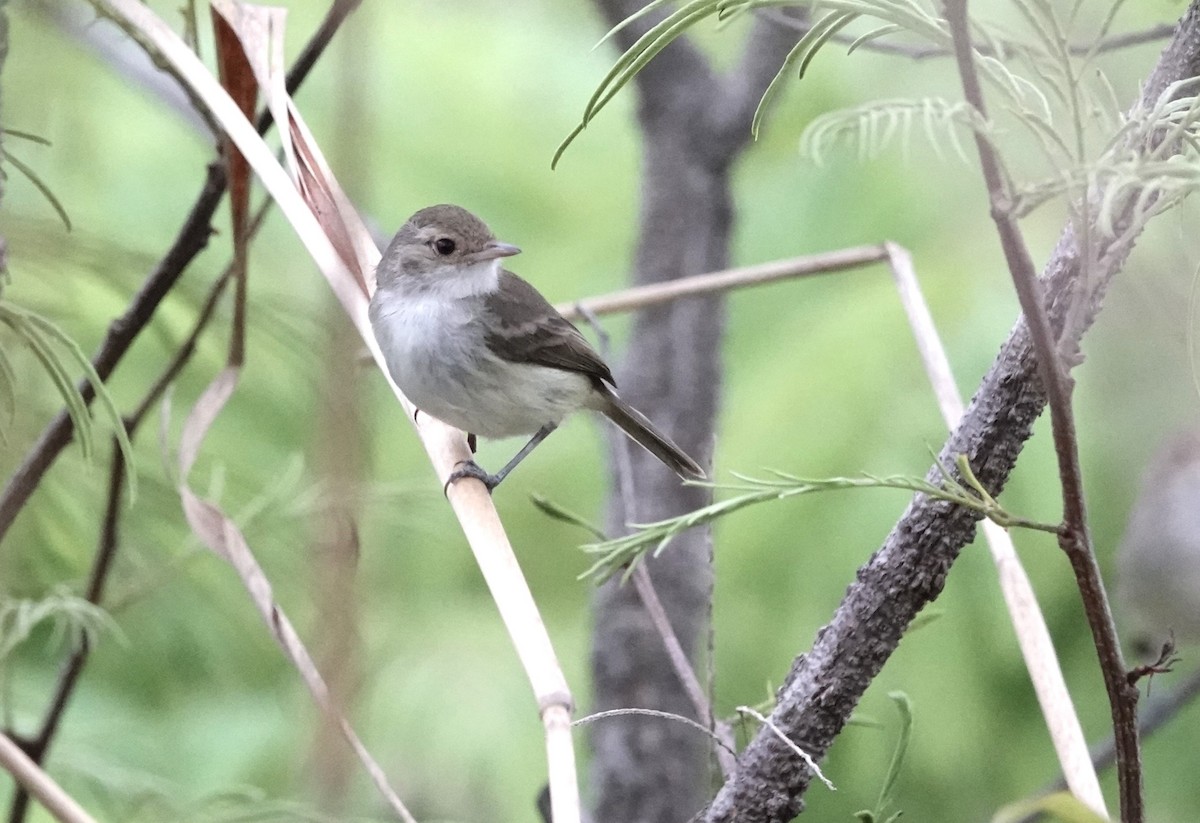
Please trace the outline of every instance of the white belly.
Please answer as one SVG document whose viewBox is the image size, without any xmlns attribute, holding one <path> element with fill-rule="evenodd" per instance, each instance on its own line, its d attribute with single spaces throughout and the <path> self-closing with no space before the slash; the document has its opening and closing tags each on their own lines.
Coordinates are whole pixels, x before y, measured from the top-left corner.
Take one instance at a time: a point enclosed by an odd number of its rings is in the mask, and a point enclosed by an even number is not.
<svg viewBox="0 0 1200 823">
<path fill-rule="evenodd" d="M 548 423 L 558 424 L 567 415 L 584 405 L 592 392 L 590 379 L 575 372 L 502 360 L 487 349 L 483 331 L 468 301 L 449 301 L 421 296 L 412 298 L 392 293 L 384 300 L 372 300 L 370 315 L 372 324 L 393 380 L 418 409 L 462 430 L 490 439 L 532 433 Z"/>
</svg>

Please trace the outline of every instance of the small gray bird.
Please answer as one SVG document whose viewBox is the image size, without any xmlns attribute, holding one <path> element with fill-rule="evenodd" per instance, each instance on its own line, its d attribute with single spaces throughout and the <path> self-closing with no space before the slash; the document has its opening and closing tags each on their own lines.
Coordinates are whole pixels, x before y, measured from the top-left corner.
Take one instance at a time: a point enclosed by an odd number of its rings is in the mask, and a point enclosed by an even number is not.
<svg viewBox="0 0 1200 823">
<path fill-rule="evenodd" d="M 1168 438 L 1153 457 L 1144 474 L 1141 490 L 1132 509 L 1117 553 L 1118 597 L 1124 608 L 1129 633 L 1138 656 L 1153 659 L 1162 644 L 1172 638 L 1184 645 L 1200 643 L 1200 429 L 1190 428 Z"/>
<path fill-rule="evenodd" d="M 703 469 L 639 412 L 618 397 L 610 369 L 574 325 L 559 314 L 532 285 L 501 267 L 501 259 L 520 253 L 517 247 L 497 241 L 487 225 L 469 211 L 454 205 L 436 205 L 418 211 L 399 230 L 384 253 L 377 270 L 377 289 L 370 303 L 370 321 L 394 382 L 418 409 L 467 432 L 473 450 L 475 435 L 492 439 L 532 433 L 530 441 L 496 475 L 489 474 L 472 461 L 461 465 L 451 475 L 447 485 L 462 477 L 475 477 L 492 490 L 569 414 L 584 407 L 603 413 L 629 436 L 682 478 L 704 479 Z"/>
</svg>

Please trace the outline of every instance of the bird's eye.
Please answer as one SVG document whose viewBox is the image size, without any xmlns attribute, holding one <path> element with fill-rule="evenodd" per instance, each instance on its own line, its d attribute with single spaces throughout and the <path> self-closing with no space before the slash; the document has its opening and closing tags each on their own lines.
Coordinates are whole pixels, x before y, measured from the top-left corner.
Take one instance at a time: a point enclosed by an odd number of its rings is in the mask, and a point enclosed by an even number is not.
<svg viewBox="0 0 1200 823">
<path fill-rule="evenodd" d="M 455 251 L 456 247 L 455 241 L 447 237 L 442 237 L 435 240 L 432 245 L 434 249 L 439 255 L 446 256 L 451 254 Z"/>
</svg>

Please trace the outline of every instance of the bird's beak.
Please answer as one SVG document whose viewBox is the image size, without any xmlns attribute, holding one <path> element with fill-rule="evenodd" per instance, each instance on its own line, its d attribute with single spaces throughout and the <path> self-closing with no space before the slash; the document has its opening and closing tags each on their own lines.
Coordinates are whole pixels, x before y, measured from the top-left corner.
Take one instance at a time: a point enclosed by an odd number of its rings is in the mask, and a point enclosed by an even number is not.
<svg viewBox="0 0 1200 823">
<path fill-rule="evenodd" d="M 485 245 L 483 249 L 475 253 L 472 257 L 477 261 L 483 261 L 516 255 L 521 252 L 520 248 L 510 244 L 503 243 L 496 241 L 491 241 Z"/>
</svg>

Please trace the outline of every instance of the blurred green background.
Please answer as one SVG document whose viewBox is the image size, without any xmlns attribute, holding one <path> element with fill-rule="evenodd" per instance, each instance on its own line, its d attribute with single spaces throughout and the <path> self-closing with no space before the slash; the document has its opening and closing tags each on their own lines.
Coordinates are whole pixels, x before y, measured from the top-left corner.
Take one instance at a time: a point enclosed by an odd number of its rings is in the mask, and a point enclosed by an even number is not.
<svg viewBox="0 0 1200 823">
<path fill-rule="evenodd" d="M 346 372 L 345 323 L 290 228 L 274 213 L 252 249 L 249 358 L 237 393 L 211 432 L 191 482 L 237 516 L 293 621 L 317 650 L 357 636 L 357 647 L 327 654 L 354 673 L 354 723 L 420 820 L 529 821 L 545 772 L 542 732 L 527 683 L 464 541 L 410 427 L 371 367 L 356 370 L 362 420 L 341 426 L 320 412 L 333 373 Z M 639 159 L 631 93 L 622 93 L 551 171 L 549 159 L 615 56 L 608 47 L 591 50 L 605 27 L 587 2 L 364 2 L 297 98 L 346 189 L 386 235 L 424 204 L 459 202 L 485 217 L 499 237 L 525 249 L 512 267 L 557 301 L 601 293 L 624 285 L 637 227 Z M 316 807 L 327 750 L 309 697 L 264 630 L 234 573 L 188 535 L 168 468 L 185 413 L 225 360 L 228 303 L 162 411 L 138 436 L 140 496 L 124 514 L 122 551 L 109 589 L 120 631 L 100 642 L 50 759 L 51 771 L 104 820 L 231 819 L 218 800 L 232 792 L 271 819 L 303 819 L 263 799 Z M 3 72 L 4 125 L 48 138 L 51 148 L 7 140 L 61 198 L 75 225 L 67 233 L 34 187 L 11 171 L 1 217 L 13 279 L 5 297 L 55 319 L 90 353 L 172 238 L 199 190 L 212 143 L 24 5 L 11 2 L 11 51 Z M 762 136 L 738 164 L 735 263 L 751 263 L 891 239 L 910 249 L 964 394 L 971 394 L 1018 313 L 974 163 L 930 150 L 922 138 L 865 162 L 843 149 L 818 168 L 797 152 L 801 129 L 822 112 L 887 97 L 959 96 L 950 64 L 828 49 L 801 83 L 789 82 Z M 722 477 L 774 467 L 809 476 L 924 472 L 945 434 L 886 269 L 879 267 L 732 294 L 716 464 Z M 824 769 L 840 790 L 810 789 L 805 820 L 841 822 L 874 803 L 898 729 L 888 691 L 904 690 L 915 704 L 914 740 L 897 791 L 906 820 L 979 822 L 1056 776 L 1054 757 L 1006 617 L 986 547 L 966 548 L 936 606 L 940 617 L 906 639 L 859 707 L 883 727 L 851 726 L 834 745 Z M 1164 435 L 1197 419 L 1186 305 L 1200 251 L 1192 205 L 1156 221 L 1113 286 L 1078 373 L 1080 432 L 1094 536 L 1107 573 L 1145 460 Z M 715 692 L 719 712 L 764 700 L 831 614 L 859 565 L 876 549 L 908 501 L 902 492 L 863 489 L 811 497 L 741 512 L 716 527 Z M 496 498 L 583 712 L 588 708 L 589 584 L 579 582 L 584 533 L 543 517 L 528 500 L 535 491 L 599 521 L 606 481 L 598 423 L 580 416 L 533 454 Z M 74 446 L 64 454 L 0 548 L 0 594 L 36 598 L 60 583 L 80 591 L 97 538 L 107 476 L 104 457 L 87 465 Z M 1108 707 L 1070 571 L 1050 537 L 1020 532 L 1015 538 L 1040 596 L 1088 736 L 1106 734 Z M 126 411 L 187 333 L 204 291 L 228 260 L 227 215 L 217 234 L 115 374 L 110 388 Z M 1195 706 L 1146 745 L 1146 792 L 1153 821 L 1184 823 L 1197 819 Z M 316 545 L 333 491 L 358 501 L 361 554 L 351 602 L 358 630 L 338 636 L 316 612 L 329 562 Z M 65 644 L 44 630 L 6 662 L 5 719 L 28 731 L 40 717 Z M 0 339 L 20 367 L 20 406 L 0 448 L 0 474 L 6 478 L 59 404 L 48 378 L 7 336 Z M 1060 510 L 1052 448 L 1043 420 L 1002 500 L 1015 513 L 1053 521 Z M 1149 44 L 1103 60 L 1122 105 L 1134 99 L 1160 48 Z M 358 437 L 365 443 L 362 484 L 332 491 L 321 476 L 321 455 Z M 1124 32 L 1177 18 L 1181 2 L 1128 2 L 1116 27 Z M 1049 256 L 1065 212 L 1050 205 L 1025 222 L 1037 262 Z M 317 0 L 289 3 L 288 54 L 295 54 L 325 9 Z M 352 767 L 345 817 L 383 816 L 367 779 Z M 733 63 L 746 23 L 699 37 L 720 66 Z M 498 467 L 516 443 L 484 444 L 481 462 Z M 628 319 L 607 321 L 619 359 Z M 178 2 L 152 2 L 176 26 Z M 1019 26 L 1007 5 L 987 11 Z"/>
</svg>

